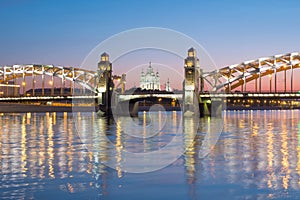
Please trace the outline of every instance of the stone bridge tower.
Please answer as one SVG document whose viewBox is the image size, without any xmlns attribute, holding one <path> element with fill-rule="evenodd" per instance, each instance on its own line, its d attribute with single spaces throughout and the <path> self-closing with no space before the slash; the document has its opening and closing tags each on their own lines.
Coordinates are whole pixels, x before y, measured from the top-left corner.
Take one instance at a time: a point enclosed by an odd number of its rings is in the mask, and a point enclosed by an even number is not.
<svg viewBox="0 0 300 200">
<path fill-rule="evenodd" d="M 197 58 L 196 51 L 193 47 L 188 50 L 188 57 L 184 60 L 185 78 L 183 86 L 183 100 L 184 108 L 183 106 L 184 114 L 185 116 L 190 115 L 195 113 L 195 111 L 199 109 L 199 99 L 198 101 L 199 95 L 199 89 L 203 91 L 203 83 L 199 84 L 201 69 L 200 71 L 199 59 Z"/>
<path fill-rule="evenodd" d="M 100 111 L 108 115 L 111 114 L 111 98 L 114 86 L 112 78 L 112 63 L 110 63 L 108 54 L 104 52 L 101 56 L 100 62 L 98 64 L 98 71 L 97 69 L 99 80 L 97 89 L 98 91 L 98 103 Z"/>
</svg>

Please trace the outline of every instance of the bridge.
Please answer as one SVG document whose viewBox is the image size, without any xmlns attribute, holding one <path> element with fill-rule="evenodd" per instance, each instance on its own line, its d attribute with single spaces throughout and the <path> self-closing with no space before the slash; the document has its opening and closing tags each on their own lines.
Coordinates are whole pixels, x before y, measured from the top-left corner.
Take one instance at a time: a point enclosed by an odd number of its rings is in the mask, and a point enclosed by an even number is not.
<svg viewBox="0 0 300 200">
<path fill-rule="evenodd" d="M 92 99 L 96 101 L 102 113 L 111 114 L 111 108 L 123 107 L 122 105 L 129 103 L 137 104 L 137 103 L 149 100 L 154 101 L 171 100 L 165 102 L 175 102 L 183 105 L 183 109 L 185 113 L 188 111 L 193 112 L 198 104 L 208 104 L 213 99 L 222 103 L 227 99 L 226 103 L 235 103 L 240 99 L 243 101 L 250 101 L 254 100 L 259 101 L 279 101 L 284 99 L 288 102 L 292 102 L 300 99 L 300 95 L 295 90 L 295 69 L 300 68 L 300 53 L 291 53 L 272 56 L 244 62 L 239 64 L 228 66 L 208 72 L 204 72 L 201 68 L 195 49 L 190 48 L 187 57 L 184 61 L 184 80 L 182 93 L 178 94 L 158 93 L 152 92 L 141 94 L 125 94 L 126 75 L 122 74 L 121 76 L 112 74 L 112 64 L 109 60 L 109 55 L 104 52 L 101 56 L 97 71 L 93 71 L 79 68 L 61 66 L 34 64 L 24 65 L 0 66 L 0 101 L 37 101 L 41 100 L 78 99 Z M 263 89 L 267 77 L 269 85 L 268 90 Z M 283 76 L 283 81 L 278 80 L 280 76 Z M 120 86 L 122 90 L 114 90 Z M 119 82 L 115 85 L 116 80 Z"/>
<path fill-rule="evenodd" d="M 278 92 L 278 82 L 277 78 L 279 73 L 282 72 L 284 73 L 284 80 L 283 82 L 284 92 L 288 91 L 293 92 L 294 90 L 294 69 L 299 68 L 300 66 L 300 53 L 290 53 L 288 54 L 277 55 L 269 57 L 261 58 L 255 60 L 247 61 L 240 64 L 232 65 L 219 69 L 217 69 L 211 72 L 207 72 L 203 74 L 203 78 L 207 81 L 207 83 L 213 87 L 213 91 L 224 90 L 227 92 L 231 91 L 241 86 L 241 91 L 247 91 L 247 83 L 254 81 L 255 83 L 255 92 L 262 92 L 262 77 L 267 76 L 270 78 L 270 88 L 268 92 Z M 288 81 L 287 77 L 287 71 L 291 72 L 289 79 Z M 272 87 L 272 78 L 274 75 L 274 87 Z M 290 84 L 290 89 L 287 88 L 287 82 L 291 83 Z"/>
</svg>

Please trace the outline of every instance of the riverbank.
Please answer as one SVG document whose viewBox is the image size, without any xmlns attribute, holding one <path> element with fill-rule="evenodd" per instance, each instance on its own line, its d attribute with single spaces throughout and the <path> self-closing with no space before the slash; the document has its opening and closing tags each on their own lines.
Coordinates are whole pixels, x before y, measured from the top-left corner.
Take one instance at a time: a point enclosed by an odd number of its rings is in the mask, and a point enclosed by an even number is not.
<svg viewBox="0 0 300 200">
<path fill-rule="evenodd" d="M 0 103 L 0 113 L 14 113 L 33 112 L 74 112 L 72 111 L 79 112 L 91 112 L 95 111 L 95 107 L 93 106 L 62 106 L 42 105 L 27 104 L 17 103 L 2 103 L 4 102 Z"/>
<path fill-rule="evenodd" d="M 226 110 L 285 110 L 300 109 L 298 106 L 227 106 L 227 107 L 223 109 Z"/>
<path fill-rule="evenodd" d="M 11 103 L 1 102 L 0 105 L 0 113 L 14 113 L 35 112 L 93 112 L 97 110 L 94 106 L 70 106 L 72 105 L 67 106 L 47 105 L 37 105 L 31 104 L 15 103 Z M 282 110 L 299 109 L 299 107 L 292 107 L 272 106 L 254 106 L 250 107 L 242 106 L 228 106 L 223 110 Z M 163 108 L 167 111 L 180 111 L 182 107 L 173 107 L 169 106 L 171 107 L 165 107 Z M 140 106 L 138 111 L 149 111 L 150 106 Z"/>
</svg>

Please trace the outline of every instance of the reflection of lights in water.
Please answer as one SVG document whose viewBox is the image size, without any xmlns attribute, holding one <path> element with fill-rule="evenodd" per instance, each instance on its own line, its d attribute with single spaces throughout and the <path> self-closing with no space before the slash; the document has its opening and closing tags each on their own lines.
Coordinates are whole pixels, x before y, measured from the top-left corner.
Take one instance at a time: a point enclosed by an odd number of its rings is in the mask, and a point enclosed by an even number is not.
<svg viewBox="0 0 300 200">
<path fill-rule="evenodd" d="M 26 113 L 27 125 L 30 125 L 31 113 Z"/>
<path fill-rule="evenodd" d="M 89 174 L 91 174 L 93 169 L 93 152 L 89 151 L 87 152 L 88 162 L 86 172 Z M 90 134 L 93 134 L 97 129 L 96 130 L 94 126 L 96 125 L 95 120 L 95 114 L 92 114 L 91 117 L 91 122 L 92 126 L 91 127 L 92 131 L 90 131 Z M 89 149 L 91 147 L 90 143 L 85 143 L 86 147 Z M 84 138 L 81 138 L 81 141 L 83 141 L 82 139 Z"/>
<path fill-rule="evenodd" d="M 22 135 L 21 147 L 22 149 L 22 161 L 21 159 L 22 164 L 21 169 L 22 167 L 23 176 L 26 177 L 26 173 L 27 169 L 26 166 L 27 162 L 26 147 L 27 146 L 26 137 L 27 133 L 26 132 L 26 124 L 25 122 L 26 118 L 24 114 L 22 117 L 22 131 L 21 129 Z"/>
<path fill-rule="evenodd" d="M 274 134 L 272 130 L 273 130 L 273 127 L 269 127 L 271 128 L 267 131 L 267 149 L 268 167 L 268 184 L 267 182 L 268 188 L 272 188 L 273 186 L 272 182 L 277 178 L 275 176 L 274 178 L 273 163 L 274 159 L 274 155 L 273 150 L 274 152 L 273 143 L 273 134 Z"/>
<path fill-rule="evenodd" d="M 77 173 L 86 168 L 84 165 L 88 165 L 81 159 L 87 154 L 75 148 L 74 143 L 79 147 L 80 145 L 76 144 L 77 138 L 73 138 L 75 133 L 72 128 L 72 123 L 68 123 L 67 113 L 63 113 L 63 120 L 58 122 L 55 126 L 53 123 L 53 113 L 39 114 L 26 114 L 7 115 L 0 118 L 0 164 L 0 173 L 9 175 L 0 178 L 1 182 L 13 193 L 17 196 L 13 197 L 21 197 L 25 198 L 32 191 L 44 189 L 44 185 L 49 183 L 47 176 L 53 179 L 65 179 L 68 171 L 66 163 L 67 161 L 66 156 L 69 156 L 69 160 L 73 160 L 75 155 L 77 167 L 73 171 Z M 80 183 L 71 184 L 74 192 L 77 192 L 87 187 Z M 42 182 L 42 184 L 36 184 L 38 180 L 47 180 Z M 30 191 L 23 189 L 30 187 Z M 31 121 L 27 119 L 31 117 Z M 69 148 L 67 152 L 66 146 Z M 57 117 L 61 115 L 58 113 Z M 58 130 L 62 132 L 53 131 Z M 28 121 L 31 123 L 28 125 Z"/>
<path fill-rule="evenodd" d="M 118 178 L 121 178 L 122 177 L 121 162 L 121 158 L 122 160 L 121 155 L 122 148 L 121 137 L 121 128 L 122 124 L 121 120 L 119 124 L 118 122 L 116 125 L 116 160 L 117 162 L 116 167 Z"/>
<path fill-rule="evenodd" d="M 103 133 L 107 133 L 107 125 L 106 118 L 97 118 L 94 125 L 95 125 L 94 129 L 93 136 L 90 142 L 91 148 L 88 149 L 91 150 L 92 156 L 92 162 L 93 168 L 92 172 L 94 177 L 96 181 L 95 186 L 97 188 L 101 188 L 102 190 L 102 194 L 106 195 L 107 194 L 107 190 L 106 175 L 107 174 L 106 167 L 103 163 L 105 163 L 109 161 L 108 149 L 108 145 L 105 136 L 106 138 L 105 134 L 100 134 Z"/>
<path fill-rule="evenodd" d="M 77 112 L 75 116 L 76 116 L 78 124 L 77 122 L 78 127 L 79 125 L 78 129 L 80 130 L 80 125 L 82 121 L 81 118 L 81 113 L 79 112 Z"/>
<path fill-rule="evenodd" d="M 290 171 L 289 167 L 288 154 L 288 144 L 287 139 L 288 141 L 288 135 L 287 137 L 288 132 L 286 130 L 286 125 L 284 122 L 282 125 L 282 130 L 283 128 L 281 135 L 282 147 L 281 145 L 282 160 L 281 165 L 282 163 L 282 169 L 285 174 L 285 175 L 282 179 L 282 185 L 284 189 L 288 189 L 289 185 Z"/>
<path fill-rule="evenodd" d="M 205 117 L 207 118 L 200 119 L 200 129 L 202 126 L 201 132 L 205 133 L 204 140 L 203 138 L 202 144 L 199 150 L 199 158 L 204 158 L 212 152 L 223 130 L 223 118 L 221 117 Z"/>
<path fill-rule="evenodd" d="M 172 119 L 173 125 L 172 123 L 173 127 L 176 127 L 178 122 L 177 121 L 177 111 L 172 111 Z"/>
<path fill-rule="evenodd" d="M 35 158 L 30 163 L 29 168 L 31 168 L 32 169 L 30 175 L 32 177 L 36 177 L 38 172 L 37 173 L 37 168 L 35 166 L 37 165 L 38 161 L 36 158 L 37 158 L 39 153 L 37 149 L 35 148 L 28 148 L 28 149 L 30 156 Z M 35 124 L 29 124 L 33 128 L 30 131 L 26 130 L 27 132 L 27 136 L 29 136 L 31 138 L 35 138 L 37 137 L 37 133 L 36 126 L 33 125 Z M 38 142 L 35 140 L 29 140 L 28 143 L 29 145 L 27 146 L 32 147 L 36 147 L 38 146 Z M 31 117 L 31 113 L 29 116 L 30 117 Z M 27 118 L 28 115 L 26 115 Z M 30 119 L 29 121 L 31 121 Z"/>
<path fill-rule="evenodd" d="M 143 111 L 143 142 L 144 150 L 145 152 L 148 147 L 149 147 L 147 141 L 147 112 L 145 111 Z"/>
<path fill-rule="evenodd" d="M 67 131 L 68 119 L 68 114 L 69 113 L 65 112 L 63 114 L 63 121 L 64 133 L 68 132 Z"/>
<path fill-rule="evenodd" d="M 48 137 L 47 139 L 48 143 L 48 147 L 47 151 L 49 159 L 48 157 L 49 174 L 48 172 L 49 177 L 54 178 L 55 178 L 54 171 L 53 163 L 54 157 L 54 150 L 53 133 L 54 135 L 53 128 L 53 120 L 52 115 L 50 116 L 48 112 L 47 118 L 47 122 L 48 128 L 47 126 L 48 132 Z"/>
<path fill-rule="evenodd" d="M 161 130 L 162 128 L 162 121 L 163 123 L 162 116 L 162 112 L 160 111 L 158 111 L 158 130 Z M 159 131 L 159 133 L 160 133 L 160 132 Z"/>
<path fill-rule="evenodd" d="M 259 128 L 258 124 L 256 123 L 258 122 L 253 122 L 252 131 L 252 132 L 251 136 L 254 137 L 258 136 Z"/>
<path fill-rule="evenodd" d="M 241 117 L 239 121 L 239 128 L 244 129 L 245 127 L 245 121 L 244 120 L 245 116 L 241 116 Z M 241 114 L 239 115 L 243 115 L 245 114 Z"/>
<path fill-rule="evenodd" d="M 300 147 L 300 120 L 298 123 L 298 147 Z"/>
<path fill-rule="evenodd" d="M 56 125 L 56 112 L 54 112 L 52 113 L 53 125 Z"/>
<path fill-rule="evenodd" d="M 185 165 L 187 174 L 189 178 L 188 177 L 188 181 L 190 184 L 194 182 L 195 171 L 195 147 L 195 143 L 194 139 L 195 133 L 196 132 L 194 123 L 193 118 L 185 118 L 183 119 L 184 123 L 184 136 L 185 141 L 184 142 L 186 151 L 184 155 L 185 155 Z"/>
<path fill-rule="evenodd" d="M 3 155 L 3 159 L 1 163 L 2 163 L 1 167 L 2 169 L 2 173 L 6 174 L 9 173 L 10 168 L 9 163 L 9 158 L 10 157 L 4 156 L 9 154 L 11 149 L 10 145 L 9 136 L 9 131 L 7 127 L 9 127 L 9 122 L 10 121 L 6 120 L 2 127 L 3 127 L 3 131 L 0 132 L 3 137 L 1 144 L 8 144 L 3 146 L 7 148 L 3 148 L 3 149 L 0 155 Z M 2 179 L 3 181 L 3 178 Z"/>
<path fill-rule="evenodd" d="M 295 111 L 292 118 L 292 111 L 267 112 L 265 117 L 263 111 L 257 111 L 246 114 L 240 114 L 238 119 L 234 111 L 228 111 L 225 116 L 226 132 L 214 150 L 207 159 L 199 161 L 197 155 L 202 132 L 199 138 L 190 146 L 188 141 L 191 141 L 194 128 L 192 120 L 184 120 L 184 143 L 187 150 L 184 156 L 184 167 L 186 178 L 185 184 L 192 190 L 202 183 L 207 177 L 217 181 L 222 180 L 235 182 L 245 188 L 254 187 L 260 190 L 266 188 L 270 191 L 299 190 L 300 162 L 300 123 Z M 26 125 L 28 121 L 27 114 L 23 114 L 12 120 L 5 115 L 0 118 L 0 159 L 1 163 L 0 170 L 2 174 L 15 174 L 10 177 L 1 177 L 1 181 L 11 187 L 16 184 L 16 188 L 25 186 L 15 180 L 21 176 L 27 181 L 42 179 L 48 185 L 49 176 L 58 180 L 63 179 L 63 186 L 57 186 L 67 192 L 77 192 L 90 187 L 94 188 L 99 187 L 103 190 L 109 190 L 114 182 L 104 180 L 114 180 L 125 175 L 118 171 L 123 167 L 119 164 L 122 160 L 122 145 L 133 145 L 129 137 L 124 137 L 123 124 L 116 124 L 116 129 L 108 129 L 105 118 L 99 119 L 93 116 L 89 118 L 85 114 L 81 114 L 81 128 L 83 123 L 95 121 L 99 130 L 106 133 L 113 133 L 109 136 L 116 139 L 115 155 L 110 154 L 111 149 L 107 149 L 107 144 L 95 130 L 92 136 L 98 151 L 98 161 L 108 159 L 113 155 L 117 162 L 117 176 L 113 179 L 106 167 L 99 162 L 95 162 L 96 158 L 94 152 L 81 152 L 77 143 L 76 132 L 74 131 L 66 113 L 62 114 L 57 113 L 57 125 L 53 124 L 53 114 L 48 112 L 47 116 L 31 114 L 30 125 Z M 82 168 L 88 178 L 95 177 L 92 181 L 83 185 L 68 181 L 69 162 L 72 161 L 71 168 L 74 179 L 83 177 Z M 170 126 L 177 125 L 176 119 L 181 118 L 180 114 L 175 111 L 169 114 Z M 207 123 L 203 119 L 201 125 L 205 130 L 209 127 L 213 130 L 214 118 L 209 118 L 211 125 L 207 127 Z M 19 135 L 7 131 L 14 126 L 20 131 Z M 241 118 L 244 122 L 246 129 L 239 129 Z M 86 126 L 86 135 L 90 134 L 91 127 Z M 81 160 L 86 156 L 87 163 Z M 140 123 L 142 125 L 146 123 L 146 116 L 144 121 Z M 153 145 L 148 139 L 147 145 Z M 63 131 L 59 134 L 56 130 Z M 290 125 L 295 123 L 296 127 Z M 80 169 L 82 162 L 84 166 Z M 15 151 L 16 146 L 19 150 Z M 40 188 L 45 187 L 41 184 Z M 278 197 L 275 193 L 274 198 Z"/>
<path fill-rule="evenodd" d="M 73 170 L 73 144 L 72 146 L 73 138 L 73 134 L 68 134 L 67 139 L 67 160 L 68 172 L 72 172 Z"/>
<path fill-rule="evenodd" d="M 106 172 L 107 174 L 106 167 L 103 163 L 104 163 L 108 162 L 110 158 L 109 159 L 108 151 L 109 151 L 107 142 L 105 138 L 103 137 L 106 137 L 107 129 L 106 118 L 98 117 L 94 118 L 92 117 L 94 120 L 92 126 L 93 126 L 92 130 L 95 130 L 92 132 L 88 134 L 90 134 L 85 143 L 88 147 L 89 152 L 88 154 L 89 160 L 92 166 L 90 167 L 95 181 L 94 187 L 97 188 L 101 188 L 104 195 L 107 193 Z M 78 123 L 83 123 L 90 124 L 91 122 L 88 117 L 82 116 L 82 121 L 78 121 Z M 83 129 L 78 129 L 83 133 L 87 133 L 87 130 Z M 91 130 L 89 126 L 87 126 L 88 130 Z M 118 156 L 116 155 L 111 155 L 114 156 Z M 79 126 L 82 127 L 84 126 Z"/>
<path fill-rule="evenodd" d="M 145 139 L 147 136 L 147 129 L 146 131 L 147 123 L 147 112 L 145 111 L 143 111 L 143 128 L 144 126 L 143 131 L 143 135 Z"/>
<path fill-rule="evenodd" d="M 69 143 L 68 141 L 65 141 L 68 137 L 69 130 L 68 127 L 68 116 L 67 112 L 64 112 L 63 115 L 63 121 L 62 119 L 63 125 L 62 123 L 63 129 L 62 136 L 61 140 L 64 140 L 64 143 L 65 145 L 60 145 L 56 150 L 57 153 L 55 155 L 59 158 L 57 159 L 58 161 L 58 174 L 59 178 L 65 178 L 68 176 L 67 171 L 67 161 L 68 163 L 67 153 L 65 153 L 69 150 L 65 148 L 67 147 L 65 146 L 70 144 Z M 59 121 L 60 123 L 60 120 Z"/>
<path fill-rule="evenodd" d="M 72 193 L 74 193 L 74 189 L 72 185 L 69 183 L 67 183 L 67 187 L 69 192 Z"/>
<path fill-rule="evenodd" d="M 223 123 L 226 124 L 227 124 L 228 116 L 229 116 L 231 111 L 224 110 L 223 113 Z M 223 132 L 226 127 L 227 126 L 224 126 Z"/>
<path fill-rule="evenodd" d="M 297 155 L 298 160 L 297 164 L 297 168 L 296 169 L 299 176 L 300 174 L 300 120 L 298 123 L 298 140 Z M 300 185 L 300 178 L 298 181 L 298 185 Z"/>
<path fill-rule="evenodd" d="M 41 179 L 45 178 L 45 159 L 46 161 L 45 154 L 46 150 L 45 137 L 40 137 L 39 142 L 39 158 L 38 163 L 40 167 L 41 165 L 40 170 L 39 176 Z M 45 121 L 44 122 L 45 118 L 46 117 L 42 117 L 41 120 L 41 124 L 38 124 L 39 128 L 38 132 L 43 135 L 44 135 L 45 131 L 44 127 Z M 35 127 L 36 129 L 38 128 L 36 127 Z M 36 116 L 35 117 L 36 119 Z"/>
<path fill-rule="evenodd" d="M 92 172 L 93 166 L 92 162 L 93 164 L 93 153 L 89 151 L 87 155 L 88 157 L 88 164 L 86 172 L 89 174 L 93 173 Z"/>
<path fill-rule="evenodd" d="M 3 160 L 2 155 L 3 157 L 3 152 L 2 152 L 3 150 L 2 151 L 3 147 L 2 145 L 3 141 L 3 137 L 4 133 L 3 127 L 2 120 L 0 120 L 0 150 L 2 153 L 1 152 L 0 155 L 0 163 L 2 163 L 2 158 Z M 2 171 L 2 165 L 0 165 L 0 174 Z M 1 119 L 3 116 L 3 114 L 2 116 L 0 112 L 0 115 Z"/>
<path fill-rule="evenodd" d="M 105 163 L 106 162 L 109 160 L 109 156 L 107 151 L 108 149 L 108 145 L 106 139 L 105 137 L 104 139 L 104 134 L 100 134 L 99 142 L 98 143 L 99 145 L 96 144 L 95 148 L 98 150 L 100 161 L 101 162 Z M 107 127 L 106 120 L 105 118 L 100 118 L 99 120 L 98 118 L 99 134 L 100 132 L 105 133 L 107 131 Z"/>
</svg>

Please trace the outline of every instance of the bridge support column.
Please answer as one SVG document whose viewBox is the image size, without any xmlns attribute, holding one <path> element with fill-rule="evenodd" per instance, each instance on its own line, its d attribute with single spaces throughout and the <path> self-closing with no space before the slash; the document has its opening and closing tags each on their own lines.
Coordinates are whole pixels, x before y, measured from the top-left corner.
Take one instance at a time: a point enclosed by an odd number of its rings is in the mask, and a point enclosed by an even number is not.
<svg viewBox="0 0 300 200">
<path fill-rule="evenodd" d="M 257 77 L 255 80 L 255 92 L 257 93 L 258 90 L 257 85 Z"/>
<path fill-rule="evenodd" d="M 270 82 L 269 83 L 270 91 L 269 91 L 271 94 L 272 90 L 272 74 L 269 75 Z"/>
<path fill-rule="evenodd" d="M 277 91 L 277 71 L 275 68 L 274 79 L 274 90 L 276 94 Z"/>
<path fill-rule="evenodd" d="M 73 67 L 72 69 L 72 81 L 70 81 L 70 95 L 74 96 L 72 95 L 74 95 L 75 83 L 74 84 L 75 76 L 75 71 Z M 96 83 L 94 85 L 96 88 Z"/>
<path fill-rule="evenodd" d="M 261 86 L 262 88 L 261 75 L 261 60 L 259 60 L 258 65 L 259 65 L 258 69 L 259 81 L 259 93 L 261 93 L 261 88 L 262 90 Z"/>
<path fill-rule="evenodd" d="M 45 76 L 46 75 L 42 74 L 42 96 L 46 95 L 44 94 L 45 82 Z"/>
<path fill-rule="evenodd" d="M 86 88 L 84 87 L 82 87 L 82 94 L 85 95 L 86 95 Z M 84 71 L 83 80 L 84 84 L 86 81 L 86 74 Z"/>
<path fill-rule="evenodd" d="M 62 73 L 61 86 L 60 95 L 63 96 L 65 84 L 64 85 L 65 81 L 64 69 L 62 69 Z"/>
<path fill-rule="evenodd" d="M 69 95 L 72 96 L 73 96 L 73 81 L 68 81 L 70 82 L 70 86 L 69 89 L 70 87 L 70 91 Z"/>
<path fill-rule="evenodd" d="M 26 87 L 25 74 L 25 69 L 23 69 L 23 73 L 22 82 L 23 90 L 22 88 L 23 92 L 23 96 L 26 96 Z"/>
<path fill-rule="evenodd" d="M 42 96 L 46 95 L 44 94 L 45 82 L 44 68 L 44 65 L 42 65 Z"/>
<path fill-rule="evenodd" d="M 286 94 L 286 84 L 287 86 L 286 81 L 286 70 L 284 70 L 284 91 Z"/>
<path fill-rule="evenodd" d="M 183 98 L 183 105 L 184 103 L 183 110 L 184 116 L 190 116 L 195 114 L 199 109 L 199 87 L 200 71 L 199 60 L 196 55 L 196 50 L 192 48 L 188 50 L 188 56 L 185 60 L 185 67 L 184 65 L 185 73 L 185 78 L 183 87 L 184 91 Z"/>
<path fill-rule="evenodd" d="M 16 89 L 18 88 L 15 88 L 13 94 L 15 98 L 18 94 L 19 96 L 19 92 L 21 92 Z M 14 73 L 13 78 L 13 84 L 16 85 L 16 76 Z"/>
<path fill-rule="evenodd" d="M 243 79 L 242 92 L 246 92 L 246 79 L 245 72 L 243 72 Z"/>
<path fill-rule="evenodd" d="M 54 96 L 54 77 L 52 74 L 51 79 L 51 96 Z"/>
<path fill-rule="evenodd" d="M 124 94 L 125 92 L 126 77 L 126 76 L 127 75 L 123 73 L 121 76 L 121 94 Z"/>
<path fill-rule="evenodd" d="M 291 92 L 293 92 L 293 66 L 291 64 Z"/>
<path fill-rule="evenodd" d="M 32 71 L 32 96 L 35 96 L 35 75 Z"/>
<path fill-rule="evenodd" d="M 259 70 L 259 93 L 263 92 L 262 91 L 262 85 L 261 76 L 261 72 Z"/>
</svg>

